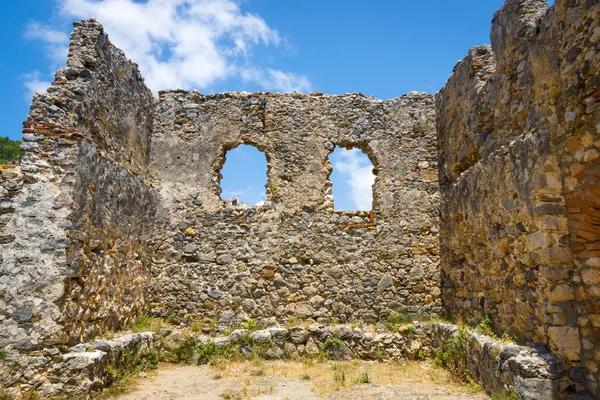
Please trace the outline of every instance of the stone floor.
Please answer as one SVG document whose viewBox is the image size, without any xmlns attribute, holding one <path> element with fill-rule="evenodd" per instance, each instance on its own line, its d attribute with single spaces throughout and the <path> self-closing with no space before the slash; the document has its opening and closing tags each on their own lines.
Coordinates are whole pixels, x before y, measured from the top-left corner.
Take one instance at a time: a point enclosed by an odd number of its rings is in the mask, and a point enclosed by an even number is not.
<svg viewBox="0 0 600 400">
<path fill-rule="evenodd" d="M 374 362 L 327 362 L 323 363 L 270 361 L 253 362 L 247 361 L 238 363 L 229 362 L 210 366 L 186 366 L 163 364 L 154 372 L 143 378 L 136 379 L 126 393 L 110 398 L 121 400 L 185 400 L 200 399 L 204 400 L 245 399 L 279 400 L 356 399 L 390 400 L 400 399 L 423 400 L 427 399 L 468 400 L 482 400 L 490 398 L 478 387 L 467 386 L 453 380 L 446 371 L 436 368 L 425 362 L 380 363 Z M 363 383 L 368 375 L 369 383 Z"/>
</svg>

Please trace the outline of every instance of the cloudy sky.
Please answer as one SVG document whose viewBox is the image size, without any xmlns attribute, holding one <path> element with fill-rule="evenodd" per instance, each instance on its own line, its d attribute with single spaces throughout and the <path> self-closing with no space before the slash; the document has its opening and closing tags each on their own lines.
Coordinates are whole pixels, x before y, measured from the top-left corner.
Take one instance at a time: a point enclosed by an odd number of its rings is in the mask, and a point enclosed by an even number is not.
<svg viewBox="0 0 600 400">
<path fill-rule="evenodd" d="M 54 71 L 65 63 L 72 21 L 94 17 L 103 24 L 112 42 L 124 50 L 128 57 L 138 63 L 149 87 L 155 91 L 166 88 L 197 89 L 204 93 L 227 91 L 252 91 L 309 92 L 316 89 L 325 93 L 361 92 L 385 99 L 412 91 L 436 92 L 442 87 L 457 61 L 463 57 L 471 46 L 489 43 L 490 24 L 494 12 L 503 4 L 502 0 L 438 0 L 418 1 L 396 0 L 227 0 L 21 0 L 0 2 L 0 38 L 3 50 L 0 54 L 0 75 L 3 91 L 0 101 L 0 113 L 3 123 L 0 135 L 18 139 L 33 91 L 44 90 L 53 77 Z M 340 179 L 339 190 L 334 187 L 334 196 L 347 198 L 349 208 L 367 208 L 371 200 L 364 197 L 372 180 L 366 156 L 354 151 L 348 154 L 337 153 L 331 158 L 335 168 L 332 179 Z M 264 186 L 264 182 L 228 189 L 232 193 Z M 255 188 L 253 198 L 260 195 Z"/>
</svg>

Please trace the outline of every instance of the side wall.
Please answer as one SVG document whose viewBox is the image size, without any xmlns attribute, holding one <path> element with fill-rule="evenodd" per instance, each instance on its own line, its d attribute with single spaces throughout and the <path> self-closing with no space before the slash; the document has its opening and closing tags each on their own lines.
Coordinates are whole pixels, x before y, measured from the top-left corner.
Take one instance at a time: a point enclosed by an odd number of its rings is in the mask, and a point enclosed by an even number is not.
<svg viewBox="0 0 600 400">
<path fill-rule="evenodd" d="M 597 225 L 600 200 L 596 179 L 600 162 L 599 120 L 600 80 L 598 46 L 600 35 L 600 2 L 593 0 L 558 0 L 549 10 L 545 0 L 509 0 L 495 16 L 492 29 L 492 47 L 476 47 L 457 66 L 438 98 L 437 117 L 440 162 L 442 283 L 444 304 L 453 314 L 467 320 L 490 312 L 499 335 L 506 332 L 523 340 L 546 346 L 561 357 L 570 381 L 558 388 L 561 393 L 586 390 L 599 395 L 598 372 L 600 340 L 600 269 Z"/>
<path fill-rule="evenodd" d="M 146 243 L 151 236 L 158 195 L 142 180 L 148 161 L 154 100 L 134 65 L 110 43 L 100 24 L 90 20 L 75 24 L 67 66 L 60 69 L 46 93 L 37 93 L 34 97 L 28 119 L 24 124 L 22 167 L 2 182 L 0 228 L 0 348 L 10 345 L 19 350 L 31 350 L 60 343 L 74 343 L 106 330 L 119 328 L 143 307 L 145 286 L 149 273 L 150 250 Z"/>
<path fill-rule="evenodd" d="M 282 321 L 311 318 L 321 321 L 333 319 L 372 321 L 406 311 L 427 313 L 440 311 L 438 256 L 438 200 L 433 103 L 433 96 L 416 94 L 384 102 L 363 96 L 282 95 L 231 93 L 209 96 L 184 92 L 160 92 L 152 149 L 152 175 L 166 203 L 164 228 L 157 231 L 158 248 L 155 259 L 156 293 L 152 311 L 164 317 L 188 320 L 204 316 L 219 319 L 224 326 L 250 317 Z M 240 209 L 222 206 L 219 183 L 225 152 L 242 143 L 253 145 L 265 153 L 268 161 L 267 200 L 265 206 Z M 330 177 L 331 167 L 328 157 L 336 146 L 355 146 L 368 154 L 375 166 L 374 209 L 352 213 L 333 212 Z"/>
</svg>

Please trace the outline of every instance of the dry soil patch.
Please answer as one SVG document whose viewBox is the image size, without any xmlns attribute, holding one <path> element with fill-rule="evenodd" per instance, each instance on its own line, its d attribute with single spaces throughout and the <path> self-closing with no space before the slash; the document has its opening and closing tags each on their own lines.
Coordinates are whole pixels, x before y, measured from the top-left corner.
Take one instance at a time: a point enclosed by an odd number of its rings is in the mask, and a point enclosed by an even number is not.
<svg viewBox="0 0 600 400">
<path fill-rule="evenodd" d="M 276 361 L 270 362 L 247 362 L 223 363 L 212 366 L 185 366 L 162 364 L 157 371 L 144 378 L 136 379 L 129 393 L 113 398 L 120 400 L 190 400 L 257 399 L 266 400 L 369 399 L 378 400 L 407 399 L 482 400 L 490 398 L 475 388 L 456 382 L 446 371 L 436 368 L 425 362 L 384 363 L 370 362 L 317 363 Z M 368 377 L 369 383 L 361 383 Z"/>
</svg>

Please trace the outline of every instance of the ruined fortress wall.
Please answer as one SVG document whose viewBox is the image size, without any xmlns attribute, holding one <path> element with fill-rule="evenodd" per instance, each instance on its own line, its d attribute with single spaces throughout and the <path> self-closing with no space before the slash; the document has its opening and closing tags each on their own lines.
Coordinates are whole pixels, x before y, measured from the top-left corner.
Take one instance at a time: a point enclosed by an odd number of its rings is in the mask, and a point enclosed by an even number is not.
<svg viewBox="0 0 600 400">
<path fill-rule="evenodd" d="M 599 122 L 600 78 L 599 70 L 600 2 L 593 0 L 559 0 L 548 10 L 546 0 L 509 0 L 495 16 L 492 29 L 492 47 L 475 47 L 457 67 L 437 100 L 437 125 L 440 157 L 442 286 L 444 305 L 455 315 L 467 319 L 491 313 L 498 333 L 506 332 L 547 347 L 563 359 L 571 382 L 560 390 L 587 390 L 598 395 L 598 367 L 600 361 L 600 269 L 597 228 L 600 215 L 600 190 L 597 184 L 600 160 Z"/>
<path fill-rule="evenodd" d="M 4 172 L 0 182 L 0 294 L 0 347 L 11 345 L 20 350 L 30 350 L 54 344 L 80 341 L 102 331 L 119 328 L 140 312 L 144 302 L 144 288 L 149 277 L 149 263 L 152 252 L 147 243 L 153 230 L 158 195 L 136 174 L 145 172 L 148 161 L 153 107 L 153 96 L 145 86 L 135 64 L 129 63 L 121 51 L 111 45 L 98 22 L 91 20 L 75 24 L 67 66 L 60 69 L 47 92 L 35 94 L 24 130 L 22 149 L 24 153 L 20 170 Z"/>
<path fill-rule="evenodd" d="M 417 93 L 384 102 L 358 94 L 339 96 L 230 93 L 208 96 L 180 91 L 161 92 L 156 100 L 143 82 L 136 65 L 110 43 L 100 24 L 92 20 L 75 23 L 67 66 L 60 69 L 46 93 L 35 94 L 24 130 L 23 158 L 20 170 L 3 173 L 0 182 L 2 193 L 0 235 L 1 256 L 0 345 L 25 350 L 84 340 L 98 333 L 125 327 L 132 319 L 149 311 L 179 321 L 198 317 L 217 318 L 226 325 L 251 317 L 285 319 L 310 317 L 321 320 L 374 320 L 403 312 L 439 313 L 441 304 L 439 285 L 437 159 L 434 128 L 434 98 Z M 266 185 L 269 198 L 264 206 L 239 209 L 224 207 L 220 197 L 220 173 L 227 151 L 242 143 L 253 145 L 266 153 L 269 169 Z M 335 146 L 356 147 L 368 154 L 376 169 L 373 210 L 334 212 L 329 178 L 332 168 L 328 158 Z"/>
<path fill-rule="evenodd" d="M 438 264 L 438 200 L 433 102 L 431 95 L 414 94 L 387 101 L 381 101 L 358 94 L 339 96 L 230 93 L 204 96 L 196 92 L 168 91 L 160 93 L 154 123 L 151 162 L 151 176 L 164 201 L 164 225 L 157 229 L 152 313 L 180 321 L 203 317 L 218 318 L 224 326 L 248 318 L 287 320 L 301 318 L 353 320 L 360 319 L 371 321 L 404 311 L 439 312 L 441 303 Z M 241 209 L 223 206 L 220 196 L 220 174 L 226 151 L 243 143 L 255 146 L 266 154 L 269 175 L 265 177 L 268 198 L 264 206 Z M 366 152 L 375 166 L 376 179 L 373 190 L 373 211 L 334 212 L 329 177 L 332 167 L 328 158 L 336 146 L 352 146 Z"/>
<path fill-rule="evenodd" d="M 547 348 L 558 355 L 562 364 L 553 367 L 551 392 L 588 391 L 599 396 L 598 369 L 600 362 L 600 115 L 600 44 L 600 2 L 596 0 L 558 0 L 550 10 L 544 0 L 508 0 L 493 20 L 492 45 L 474 48 L 456 67 L 445 88 L 436 96 L 416 93 L 383 102 L 357 93 L 339 96 L 255 93 L 226 93 L 205 96 L 196 91 L 162 91 L 154 98 L 133 62 L 111 44 L 101 26 L 92 19 L 75 24 L 67 66 L 60 69 L 47 93 L 35 94 L 24 129 L 22 167 L 0 173 L 0 345 L 25 350 L 84 340 L 98 333 L 123 328 L 135 318 L 148 312 L 179 323 L 207 317 L 229 326 L 253 316 L 268 324 L 312 318 L 321 322 L 362 320 L 369 322 L 407 311 L 427 316 L 445 309 L 468 323 L 490 313 L 496 330 Z M 264 152 L 268 163 L 266 204 L 247 208 L 223 206 L 219 175 L 228 150 L 247 143 Z M 334 212 L 329 156 L 337 146 L 360 148 L 374 163 L 373 210 Z"/>
</svg>

